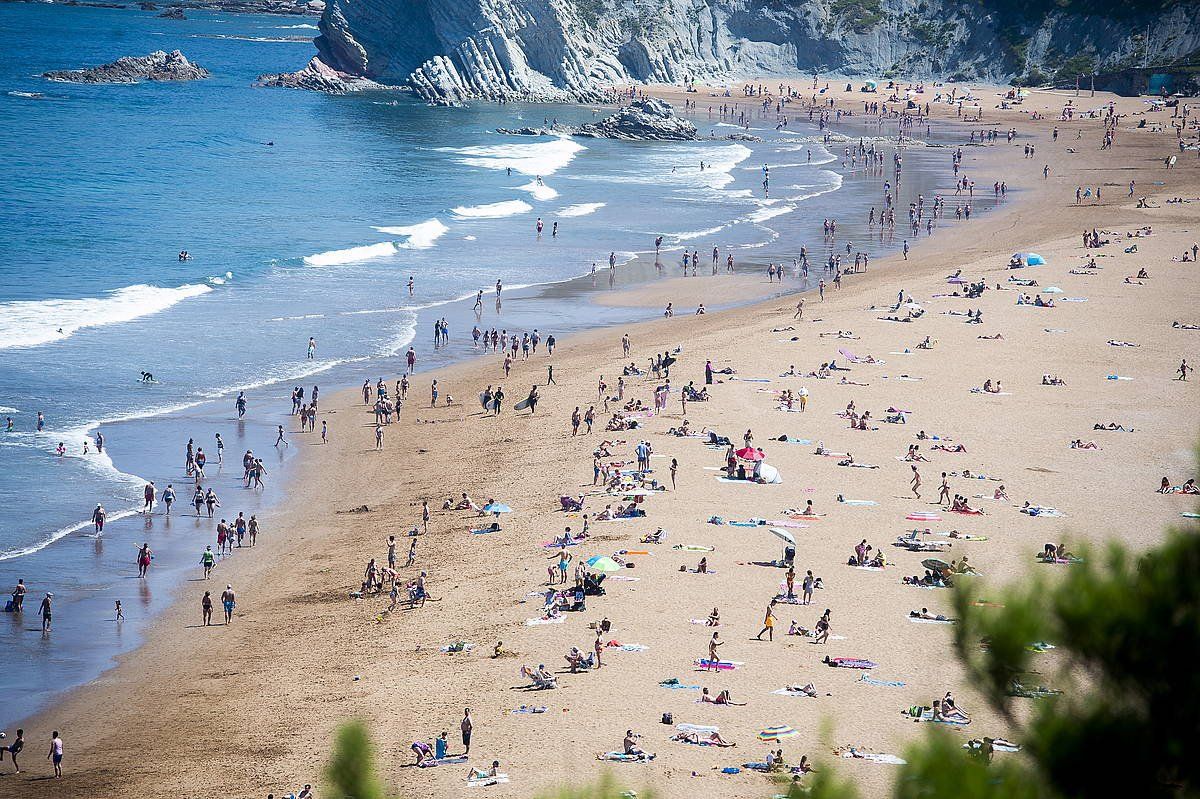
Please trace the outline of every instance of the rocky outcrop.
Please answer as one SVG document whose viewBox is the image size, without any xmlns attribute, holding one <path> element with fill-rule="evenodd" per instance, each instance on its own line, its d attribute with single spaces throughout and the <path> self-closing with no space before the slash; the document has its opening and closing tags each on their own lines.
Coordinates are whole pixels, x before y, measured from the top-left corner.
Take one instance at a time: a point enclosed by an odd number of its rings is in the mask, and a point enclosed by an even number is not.
<svg viewBox="0 0 1200 799">
<path fill-rule="evenodd" d="M 638 141 L 671 140 L 694 140 L 697 135 L 697 128 L 693 123 L 675 115 L 671 106 L 663 100 L 649 98 L 636 101 L 627 106 L 620 107 L 617 112 L 598 122 L 581 125 L 574 133 L 581 136 Z"/>
<path fill-rule="evenodd" d="M 913 78 L 979 79 L 1000 82 L 1023 76 L 1036 82 L 1064 73 L 1186 58 L 1200 52 L 1200 0 L 1157 0 L 1149 5 L 1111 0 L 706 0 L 394 0 L 328 0 L 316 43 L 321 61 L 339 71 L 395 85 L 407 85 L 431 103 L 456 103 L 473 98 L 595 101 L 598 89 L 611 84 L 715 82 L 812 73 Z"/>
<path fill-rule="evenodd" d="M 43 73 L 42 77 L 53 81 L 95 84 L 112 83 L 126 84 L 139 82 L 143 80 L 158 81 L 189 81 L 207 78 L 210 74 L 208 70 L 193 64 L 177 49 L 169 53 L 158 51 L 142 57 L 123 57 L 114 62 L 94 67 L 76 70 L 60 70 Z"/>
<path fill-rule="evenodd" d="M 318 57 L 313 57 L 304 68 L 297 72 L 259 75 L 257 82 L 257 86 L 303 89 L 334 94 L 340 94 L 370 88 L 384 88 L 377 83 L 354 75 L 349 75 L 333 69 L 325 64 Z"/>
<path fill-rule="evenodd" d="M 185 20 L 186 18 L 184 10 L 182 6 L 174 6 L 168 8 L 158 15 L 161 18 L 180 20 Z"/>
</svg>

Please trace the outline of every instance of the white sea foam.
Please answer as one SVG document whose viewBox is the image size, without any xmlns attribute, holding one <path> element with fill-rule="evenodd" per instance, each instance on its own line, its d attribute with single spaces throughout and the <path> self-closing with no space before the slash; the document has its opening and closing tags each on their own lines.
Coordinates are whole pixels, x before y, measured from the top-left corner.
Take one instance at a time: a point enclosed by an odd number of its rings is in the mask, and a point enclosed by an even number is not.
<svg viewBox="0 0 1200 799">
<path fill-rule="evenodd" d="M 305 23 L 301 24 L 280 26 L 274 26 L 279 29 L 298 29 L 319 30 L 318 26 Z"/>
<path fill-rule="evenodd" d="M 578 217 L 588 215 L 606 206 L 606 203 L 599 202 L 570 205 L 557 212 L 556 216 L 563 217 Z"/>
<path fill-rule="evenodd" d="M 501 218 L 526 213 L 532 210 L 532 206 L 521 200 L 511 200 L 494 203 L 474 206 L 461 206 L 452 209 L 452 214 L 461 219 L 486 219 Z"/>
<path fill-rule="evenodd" d="M 542 183 L 536 181 L 532 181 L 524 185 L 517 187 L 518 190 L 525 191 L 531 194 L 536 200 L 543 201 L 551 200 L 558 196 L 558 192 L 554 189 Z"/>
<path fill-rule="evenodd" d="M 192 284 L 169 288 L 139 284 L 112 291 L 105 297 L 71 299 L 54 299 L 0 303 L 0 349 L 31 347 L 65 339 L 81 329 L 119 324 L 163 311 L 180 302 L 212 291 L 208 285 Z"/>
<path fill-rule="evenodd" d="M 90 519 L 54 531 L 31 543 L 10 549 L 0 551 L 0 561 L 9 560 L 33 554 L 47 547 L 70 534 L 89 527 L 93 524 Z M 128 508 L 120 511 L 107 514 L 107 520 L 110 522 L 133 515 L 138 512 L 138 508 Z"/>
<path fill-rule="evenodd" d="M 631 161 L 628 171 L 616 174 L 567 176 L 571 179 L 623 184 L 671 186 L 692 191 L 703 189 L 721 189 L 733 181 L 732 170 L 753 154 L 750 149 L 740 144 L 724 144 L 716 145 L 697 143 L 688 145 L 676 145 L 643 150 L 636 161 Z M 699 169 L 702 161 L 705 169 Z"/>
<path fill-rule="evenodd" d="M 769 206 L 761 208 L 751 213 L 747 217 L 748 221 L 755 223 L 760 223 L 796 210 L 796 206 L 792 205 L 782 205 L 780 206 Z"/>
<path fill-rule="evenodd" d="M 405 238 L 405 242 L 395 245 L 399 248 L 410 249 L 426 249 L 432 247 L 438 239 L 450 229 L 437 218 L 432 218 L 424 222 L 408 226 L 390 227 L 374 227 L 376 231 L 389 235 L 401 236 Z"/>
<path fill-rule="evenodd" d="M 20 413 L 19 409 L 11 407 L 5 406 L 0 406 L 0 413 Z"/>
<path fill-rule="evenodd" d="M 234 277 L 232 271 L 227 271 L 224 275 L 218 276 L 213 276 L 208 278 L 208 282 L 215 285 L 223 285 Z"/>
<path fill-rule="evenodd" d="M 348 264 L 376 258 L 393 255 L 398 251 L 395 242 L 388 241 L 370 245 L 364 245 L 345 249 L 328 251 L 304 257 L 303 261 L 307 266 L 321 267 Z"/>
<path fill-rule="evenodd" d="M 669 234 L 669 238 L 675 243 L 679 243 L 705 237 L 711 236 L 724 230 L 730 225 L 727 224 L 717 226 L 700 230 L 692 231 L 687 231 Z"/>
<path fill-rule="evenodd" d="M 486 146 L 474 146 L 459 148 L 437 148 L 437 151 L 453 153 L 460 157 L 455 160 L 466 165 L 497 170 L 511 169 L 522 174 L 532 176 L 543 176 L 552 174 L 568 165 L 578 153 L 586 148 L 569 138 L 556 138 L 549 141 L 529 143 L 514 143 Z"/>
</svg>

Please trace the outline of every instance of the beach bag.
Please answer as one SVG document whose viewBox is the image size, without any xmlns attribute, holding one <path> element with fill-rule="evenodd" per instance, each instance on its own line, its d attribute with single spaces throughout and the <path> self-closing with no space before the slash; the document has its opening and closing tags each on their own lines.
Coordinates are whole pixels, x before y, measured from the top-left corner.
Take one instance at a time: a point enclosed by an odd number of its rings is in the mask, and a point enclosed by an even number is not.
<svg viewBox="0 0 1200 799">
<path fill-rule="evenodd" d="M 674 725 L 673 714 L 669 712 L 662 714 L 662 724 L 667 725 Z"/>
</svg>

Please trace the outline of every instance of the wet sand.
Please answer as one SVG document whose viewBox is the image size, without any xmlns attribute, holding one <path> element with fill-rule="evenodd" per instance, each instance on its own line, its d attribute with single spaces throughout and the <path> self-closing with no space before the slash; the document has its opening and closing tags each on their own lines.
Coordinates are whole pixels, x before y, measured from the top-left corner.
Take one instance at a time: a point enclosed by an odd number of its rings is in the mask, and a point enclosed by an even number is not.
<svg viewBox="0 0 1200 799">
<path fill-rule="evenodd" d="M 786 723 L 801 733 L 781 744 L 789 760 L 828 757 L 830 744 L 897 753 L 924 730 L 899 712 L 953 691 L 975 721 L 955 736 L 1006 735 L 1006 726 L 973 693 L 951 651 L 949 627 L 909 623 L 909 609 L 949 610 L 946 593 L 901 585 L 925 556 L 890 547 L 912 511 L 934 511 L 940 472 L 966 469 L 1000 478 L 1011 501 L 990 500 L 998 481 L 951 478 L 951 489 L 988 513 L 918 525 L 988 536 L 988 541 L 955 543 L 947 559 L 965 556 L 995 586 L 1042 568 L 1032 557 L 1048 540 L 1076 547 L 1115 539 L 1146 548 L 1194 501 L 1152 493 L 1163 474 L 1180 484 L 1191 475 L 1197 383 L 1172 380 L 1181 357 L 1195 362 L 1199 332 L 1171 328 L 1172 321 L 1199 323 L 1196 264 L 1171 262 L 1198 238 L 1196 204 L 1164 205 L 1167 196 L 1197 197 L 1200 186 L 1194 151 L 1168 173 L 1161 159 L 1175 151 L 1173 135 L 1131 130 L 1138 117 L 1123 122 L 1115 149 L 1099 152 L 1100 120 L 1029 123 L 1021 113 L 994 111 L 988 94 L 984 121 L 1034 136 L 987 149 L 999 164 L 975 175 L 979 192 L 1001 178 L 1022 195 L 1007 207 L 919 243 L 908 257 L 881 260 L 819 301 L 809 295 L 803 322 L 793 321 L 794 299 L 778 298 L 726 313 L 690 314 L 571 336 L 548 358 L 541 352 L 504 380 L 498 356 L 417 375 L 400 423 L 387 428 L 384 451 L 373 450 L 373 418 L 355 390 L 322 400 L 334 439 L 300 460 L 292 498 L 265 526 L 257 556 L 221 564 L 207 585 L 189 581 L 142 646 L 106 675 L 27 723 L 26 775 L 0 777 L 29 796 L 279 795 L 318 779 L 334 729 L 349 717 L 367 720 L 386 780 L 405 793 L 460 795 L 467 766 L 413 769 L 409 743 L 449 730 L 453 754 L 463 707 L 471 707 L 476 727 L 471 764 L 500 760 L 513 782 L 488 789 L 492 795 L 522 796 L 599 776 L 598 753 L 618 748 L 630 726 L 658 756 L 652 764 L 608 766 L 622 784 L 673 796 L 764 796 L 774 790 L 761 774 L 722 775 L 712 769 L 764 758 L 756 730 Z M 592 450 L 603 439 L 621 439 L 611 460 L 632 460 L 632 446 L 643 437 L 653 444 L 655 476 L 666 481 L 669 459 L 679 459 L 678 489 L 648 498 L 646 519 L 596 523 L 575 558 L 637 549 L 630 581 L 607 580 L 608 593 L 559 624 L 533 626 L 550 551 L 540 544 L 583 519 L 556 512 L 558 495 L 590 492 Z M 682 347 L 670 383 L 703 382 L 704 360 L 738 372 L 711 387 L 712 401 L 687 404 L 687 420 L 739 441 L 747 428 L 783 476 L 782 485 L 727 484 L 715 480 L 724 452 L 666 432 L 682 421 L 677 389 L 664 415 L 642 420 L 645 430 L 570 436 L 569 414 L 596 402 L 599 378 L 615 386 L 627 330 L 639 365 L 656 352 Z M 813 607 L 778 605 L 774 643 L 753 641 L 784 572 L 758 563 L 779 556 L 778 541 L 764 530 L 705 524 L 708 517 L 777 519 L 810 499 L 825 516 L 796 529 L 798 567 L 824 578 Z M 417 567 L 428 570 L 431 603 L 381 618 L 387 596 L 352 601 L 368 557 L 384 558 L 386 536 L 396 534 L 401 562 L 424 497 L 434 508 L 429 535 L 419 537 Z M 649 647 L 641 652 L 609 649 L 597 673 L 559 675 L 560 690 L 527 694 L 517 668 L 542 663 L 559 673 L 570 646 L 591 647 L 589 623 L 604 617 L 614 622 L 610 639 Z M 511 404 L 537 382 L 544 397 L 536 413 L 482 418 L 476 405 L 427 408 L 432 379 L 460 400 L 503 381 Z M 1018 290 L 988 290 L 979 300 L 933 296 L 955 291 L 944 278 L 958 270 L 993 287 L 1015 276 L 1062 288 L 1053 310 L 1015 305 Z M 473 514 L 436 510 L 460 491 L 512 505 L 500 533 L 472 536 Z M 723 657 L 746 665 L 716 676 L 694 670 L 712 630 L 688 622 L 720 607 Z M 668 743 L 663 712 L 680 722 L 717 724 L 734 749 Z M 200 592 L 236 587 L 240 603 L 230 627 L 198 627 Z M 803 373 L 841 355 L 838 348 L 880 360 L 822 380 L 778 377 L 792 363 Z M 909 410 L 908 423 L 855 432 L 837 415 L 851 401 L 880 421 L 890 406 Z M 895 767 L 844 761 L 839 766 L 871 796 L 883 795 Z M 820 665 L 824 655 L 870 658 L 878 679 L 905 681 L 903 689 L 858 684 L 859 672 Z M 696 705 L 697 692 L 664 690 L 657 682 L 668 678 L 729 691 L 746 707 Z M 49 771 L 42 753 L 52 728 L 62 729 L 68 750 L 63 782 L 35 780 Z M 827 607 L 838 639 L 823 646 L 783 634 L 792 619 L 810 627 Z M 898 565 L 876 573 L 843 565 L 864 536 Z M 910 325 L 878 320 L 900 291 L 920 301 L 926 313 Z M 805 386 L 812 393 L 805 414 L 778 412 L 773 392 Z M 908 493 L 910 465 L 896 460 L 914 443 L 922 444 L 922 501 Z M 700 554 L 672 550 L 674 543 L 712 546 L 709 575 L 682 573 Z M 812 453 L 817 441 L 880 469 L 851 469 Z M 1104 204 L 1074 206 L 1074 187 L 1105 182 Z M 1004 268 L 1014 251 L 1037 251 L 1049 265 L 1013 271 Z M 967 453 L 931 452 L 918 430 L 953 438 Z M 771 694 L 786 684 L 813 681 L 821 696 L 805 699 Z M 1064 518 L 1032 518 L 1016 510 L 1025 500 L 1063 510 Z M 1137 209 L 1121 188 L 1132 178 L 1159 208 Z M 626 396 L 648 401 L 656 380 L 627 377 Z M 1084 253 L 1079 233 L 1094 226 L 1114 243 Z M 663 546 L 640 546 L 637 539 L 661 526 L 670 534 Z M 721 304 L 722 278 L 699 277 L 692 286 L 711 285 L 711 306 Z M 1024 106 L 1057 110 L 1061 97 L 1036 94 Z M 1002 381 L 1005 396 L 972 394 L 987 379 Z M 444 654 L 438 648 L 462 639 L 478 646 L 470 653 Z M 1135 433 L 1092 431 L 1094 421 L 1136 427 Z M 1068 274 L 1093 254 L 1102 268 L 1089 275 Z M 493 660 L 487 654 L 498 639 L 519 655 Z M 660 300 L 671 295 L 674 278 L 645 291 Z M 521 704 L 546 705 L 544 715 L 511 714 Z M 702 289 L 686 287 L 677 305 L 701 301 Z M 982 309 L 983 325 L 946 312 Z M 1124 233 L 1152 224 L 1153 235 L 1126 242 Z M 1142 266 L 1151 274 L 1142 286 L 1123 282 Z M 1060 375 L 1066 386 L 1040 386 L 1042 373 Z M 1101 450 L 1072 450 L 1076 438 L 1096 441 Z M 1037 159 L 1021 159 L 1022 143 L 1037 142 Z M 621 498 L 589 497 L 589 512 Z M 836 495 L 879 503 L 847 507 Z M 785 433 L 813 444 L 770 442 Z M 937 342 L 932 350 L 913 349 L 926 335 Z M 819 334 L 853 330 L 853 341 Z M 551 361 L 558 386 L 543 385 Z M 1053 125 L 1073 134 L 1048 141 Z"/>
</svg>

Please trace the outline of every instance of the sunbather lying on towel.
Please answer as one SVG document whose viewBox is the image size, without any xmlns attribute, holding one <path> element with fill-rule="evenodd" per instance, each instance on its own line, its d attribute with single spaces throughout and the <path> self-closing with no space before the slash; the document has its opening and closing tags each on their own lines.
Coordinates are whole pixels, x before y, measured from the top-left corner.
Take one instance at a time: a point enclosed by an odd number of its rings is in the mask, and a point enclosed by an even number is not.
<svg viewBox="0 0 1200 799">
<path fill-rule="evenodd" d="M 743 702 L 736 702 L 732 700 L 729 690 L 723 690 L 714 697 L 710 695 L 707 687 L 702 689 L 702 693 L 699 701 L 702 703 L 710 703 L 716 705 L 743 706 L 748 703 Z"/>
<path fill-rule="evenodd" d="M 910 611 L 909 616 L 913 618 L 936 621 L 950 621 L 951 619 L 941 614 L 932 614 L 927 608 L 922 607 L 920 611 Z"/>
<path fill-rule="evenodd" d="M 717 731 L 713 731 L 702 734 L 694 731 L 681 731 L 673 735 L 671 740 L 705 746 L 731 747 L 736 746 L 736 743 L 726 741 Z"/>
</svg>

